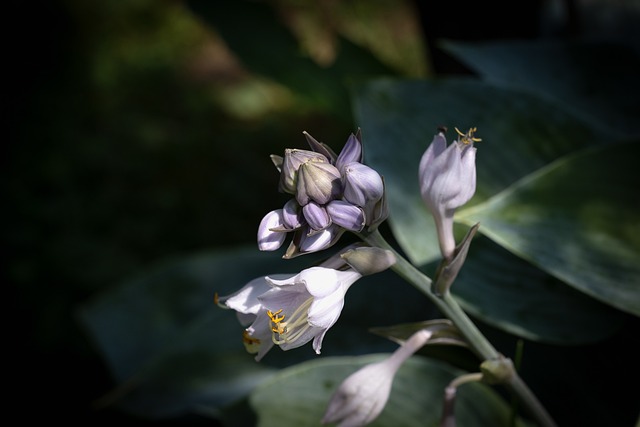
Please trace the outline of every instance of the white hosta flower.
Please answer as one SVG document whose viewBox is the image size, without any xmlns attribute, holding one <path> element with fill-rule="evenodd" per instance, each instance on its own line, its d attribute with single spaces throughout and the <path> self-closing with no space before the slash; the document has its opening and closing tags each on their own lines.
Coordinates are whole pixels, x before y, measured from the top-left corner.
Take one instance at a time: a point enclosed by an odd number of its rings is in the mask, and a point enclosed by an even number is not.
<svg viewBox="0 0 640 427">
<path fill-rule="evenodd" d="M 275 344 L 286 350 L 300 347 L 313 339 L 313 348 L 319 355 L 323 339 L 328 329 L 335 324 L 343 308 L 345 295 L 350 286 L 363 275 L 352 269 L 342 270 L 324 267 L 312 267 L 297 274 L 283 274 L 257 278 L 251 281 L 238 291 L 228 296 L 215 299 L 218 304 L 236 311 L 240 322 L 246 328 L 243 334 L 243 341 L 248 352 L 255 354 L 258 362 Z M 339 265 L 343 269 L 347 264 L 338 258 L 328 260 Z"/>
<path fill-rule="evenodd" d="M 388 358 L 382 361 L 365 366 L 344 380 L 332 397 L 322 421 L 323 424 L 332 423 L 339 423 L 337 427 L 356 427 L 365 426 L 377 418 L 384 408 L 388 400 L 395 374 L 402 364 L 414 353 L 426 343 L 433 333 L 426 330 L 420 330 L 412 335 L 409 339 Z"/>
<path fill-rule="evenodd" d="M 456 246 L 453 234 L 453 218 L 455 210 L 469 201 L 475 192 L 476 186 L 476 149 L 472 144 L 481 140 L 473 136 L 477 128 L 472 128 L 465 135 L 456 129 L 460 137 L 447 147 L 445 138 L 442 132 L 435 136 L 432 142 L 423 155 L 419 167 L 419 175 L 421 195 L 426 205 L 434 217 L 438 235 L 441 251 L 444 258 L 450 258 L 453 254 Z"/>
<path fill-rule="evenodd" d="M 284 350 L 300 347 L 313 339 L 313 348 L 319 355 L 323 339 L 327 331 L 338 319 L 344 305 L 344 297 L 350 286 L 361 277 L 361 274 L 351 269 L 343 271 L 322 267 L 312 267 L 301 272 L 297 275 L 289 278 L 281 279 L 274 277 L 266 277 L 272 288 L 257 298 L 267 311 L 267 315 L 271 324 L 272 340 Z"/>
</svg>

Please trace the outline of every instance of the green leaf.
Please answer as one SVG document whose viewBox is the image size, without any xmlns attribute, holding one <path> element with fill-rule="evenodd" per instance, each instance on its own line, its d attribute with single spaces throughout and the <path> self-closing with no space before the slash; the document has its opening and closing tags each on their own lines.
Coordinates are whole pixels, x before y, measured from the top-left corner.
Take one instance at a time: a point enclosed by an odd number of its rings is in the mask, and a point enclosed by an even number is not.
<svg viewBox="0 0 640 427">
<path fill-rule="evenodd" d="M 521 89 L 559 103 L 590 121 L 619 134 L 638 135 L 638 112 L 640 108 L 640 98 L 629 94 L 639 93 L 640 57 L 633 49 L 620 45 L 593 41 L 567 42 L 548 41 L 544 42 L 510 41 L 480 44 L 444 43 L 444 48 L 481 75 L 484 80 L 497 86 Z"/>
<path fill-rule="evenodd" d="M 302 364 L 283 370 L 256 388 L 250 396 L 250 403 L 258 415 L 258 426 L 302 427 L 319 425 L 331 396 L 345 378 L 366 364 L 377 362 L 383 359 L 384 355 L 370 355 L 359 357 L 327 358 Z M 414 357 L 405 362 L 396 375 L 389 400 L 384 410 L 370 426 L 386 426 L 397 425 L 405 427 L 438 425 L 442 409 L 444 389 L 452 379 L 463 373 L 442 363 L 422 357 Z M 459 387 L 455 408 L 457 425 L 461 427 L 468 426 L 509 426 L 509 407 L 488 387 L 477 382 Z"/>
<path fill-rule="evenodd" d="M 532 340 L 562 345 L 575 345 L 598 342 L 619 330 L 623 323 L 624 315 L 568 286 L 563 282 L 504 249 L 485 236 L 477 236 L 473 242 L 465 264 L 451 290 L 455 297 L 467 312 L 489 324 L 515 335 Z"/>
<path fill-rule="evenodd" d="M 640 226 L 638 218 L 640 179 L 635 168 L 640 157 L 640 141 L 595 148 L 565 157 L 519 181 L 511 187 L 482 204 L 459 212 L 459 218 L 469 223 L 482 222 L 481 231 L 506 248 L 583 292 L 607 304 L 636 315 L 640 315 Z"/>
<path fill-rule="evenodd" d="M 418 181 L 418 165 L 421 157 L 440 125 L 465 129 L 478 126 L 477 136 L 484 140 L 478 144 L 477 165 L 478 185 L 472 204 L 483 201 L 506 188 L 514 182 L 560 157 L 582 148 L 607 141 L 601 133 L 570 114 L 558 109 L 555 105 L 526 94 L 498 88 L 472 80 L 413 81 L 389 80 L 377 80 L 354 89 L 354 106 L 357 123 L 363 128 L 366 162 L 384 175 L 389 197 L 390 224 L 396 238 L 410 259 L 419 266 L 440 256 L 433 222 L 420 197 Z"/>
</svg>

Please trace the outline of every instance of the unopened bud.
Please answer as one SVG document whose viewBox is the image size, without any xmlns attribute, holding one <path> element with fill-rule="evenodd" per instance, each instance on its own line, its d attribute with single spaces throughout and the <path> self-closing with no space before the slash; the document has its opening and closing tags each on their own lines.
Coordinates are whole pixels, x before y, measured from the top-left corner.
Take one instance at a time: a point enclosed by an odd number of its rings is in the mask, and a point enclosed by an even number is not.
<svg viewBox="0 0 640 427">
<path fill-rule="evenodd" d="M 299 166 L 298 177 L 295 195 L 299 204 L 303 206 L 312 201 L 322 205 L 326 204 L 340 195 L 341 189 L 340 173 L 334 166 L 328 163 L 324 162 L 309 161 Z"/>
<path fill-rule="evenodd" d="M 359 247 L 354 249 L 350 249 L 341 254 L 341 258 L 345 260 L 352 268 L 362 275 L 369 275 L 381 272 L 391 267 L 396 261 L 396 257 L 391 251 L 375 247 Z"/>
<path fill-rule="evenodd" d="M 272 160 L 277 167 L 280 162 L 281 176 L 280 174 L 279 191 L 295 195 L 296 189 L 298 171 L 301 165 L 309 161 L 323 162 L 327 162 L 327 159 L 321 154 L 306 150 L 292 149 L 285 150 L 285 155 L 281 162 L 278 158 L 276 162 L 272 156 Z"/>
</svg>

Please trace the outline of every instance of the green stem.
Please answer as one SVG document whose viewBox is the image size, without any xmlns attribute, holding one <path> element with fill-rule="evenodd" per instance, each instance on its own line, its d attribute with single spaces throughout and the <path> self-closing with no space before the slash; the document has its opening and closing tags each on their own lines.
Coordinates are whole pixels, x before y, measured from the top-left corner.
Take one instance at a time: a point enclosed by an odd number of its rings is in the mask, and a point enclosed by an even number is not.
<svg viewBox="0 0 640 427">
<path fill-rule="evenodd" d="M 392 251 L 396 257 L 396 262 L 391 268 L 401 277 L 425 294 L 438 308 L 443 314 L 453 322 L 466 339 L 474 353 L 482 360 L 493 360 L 503 357 L 484 336 L 462 309 L 448 291 L 444 295 L 438 296 L 432 290 L 432 280 L 420 271 L 392 247 L 388 243 L 377 230 L 370 233 L 363 233 L 359 236 L 370 245 Z M 555 423 L 533 393 L 515 371 L 505 385 L 516 394 L 539 424 L 546 427 L 554 427 Z"/>
</svg>

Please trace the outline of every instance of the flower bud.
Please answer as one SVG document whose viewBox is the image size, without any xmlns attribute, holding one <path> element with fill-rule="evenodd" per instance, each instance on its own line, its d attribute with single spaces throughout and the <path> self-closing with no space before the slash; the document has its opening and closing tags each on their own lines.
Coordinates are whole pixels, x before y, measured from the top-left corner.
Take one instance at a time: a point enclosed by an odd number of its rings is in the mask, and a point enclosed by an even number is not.
<svg viewBox="0 0 640 427">
<path fill-rule="evenodd" d="M 306 150 L 292 149 L 286 149 L 284 158 L 281 161 L 280 167 L 281 171 L 279 186 L 279 191 L 291 194 L 295 194 L 296 188 L 298 171 L 301 165 L 309 161 L 322 162 L 328 162 L 327 158 L 321 154 Z M 281 160 L 272 158 L 277 168 Z"/>
<path fill-rule="evenodd" d="M 304 217 L 301 208 L 297 202 L 293 197 L 283 206 L 283 222 L 285 226 L 288 230 L 294 230 L 299 228 L 304 225 Z"/>
<path fill-rule="evenodd" d="M 258 246 L 261 251 L 274 251 L 281 247 L 287 234 L 282 231 L 273 231 L 284 226 L 283 221 L 283 209 L 280 209 L 269 212 L 261 221 L 258 230 L 257 238 L 258 242 Z"/>
<path fill-rule="evenodd" d="M 345 165 L 343 173 L 344 187 L 344 199 L 358 206 L 364 207 L 372 203 L 379 201 L 382 197 L 384 189 L 382 179 L 378 173 L 370 167 L 358 162 L 352 162 Z"/>
<path fill-rule="evenodd" d="M 331 219 L 325 208 L 312 201 L 311 201 L 303 207 L 302 210 L 305 220 L 314 231 L 323 230 L 331 224 Z"/>
<path fill-rule="evenodd" d="M 359 232 L 364 228 L 365 222 L 365 217 L 363 209 L 348 202 L 340 200 L 333 200 L 326 207 L 327 212 L 331 218 L 332 222 L 346 229 Z"/>
<path fill-rule="evenodd" d="M 332 165 L 325 162 L 310 161 L 300 165 L 299 170 L 295 195 L 299 204 L 303 206 L 312 201 L 322 205 L 326 204 L 340 195 L 341 189 L 340 172 Z"/>
<path fill-rule="evenodd" d="M 473 196 L 476 186 L 476 173 L 475 162 L 476 150 L 472 142 L 480 140 L 473 137 L 475 127 L 466 134 L 461 134 L 462 138 L 447 147 L 443 132 L 436 135 L 421 159 L 419 170 L 420 188 L 422 197 L 426 205 L 433 215 L 438 233 L 441 250 L 443 257 L 447 258 L 451 257 L 455 248 L 455 241 L 453 235 L 453 216 L 455 209 L 463 205 Z"/>
<path fill-rule="evenodd" d="M 376 363 L 367 365 L 349 376 L 341 384 L 332 397 L 322 420 L 322 424 L 337 423 L 341 426 L 359 427 L 367 425 L 377 418 L 386 405 L 391 391 L 393 381 L 397 371 L 405 361 L 428 341 L 432 333 L 425 330 L 421 330 L 415 333 L 388 358 Z"/>
<path fill-rule="evenodd" d="M 334 224 L 319 232 L 301 236 L 299 247 L 299 253 L 305 253 L 316 252 L 327 248 L 333 245 L 340 237 L 344 233 L 344 229 Z"/>
<path fill-rule="evenodd" d="M 391 251 L 375 247 L 359 247 L 345 251 L 341 254 L 341 258 L 345 260 L 352 268 L 363 276 L 378 273 L 387 269 L 396 263 L 396 257 Z"/>
</svg>

